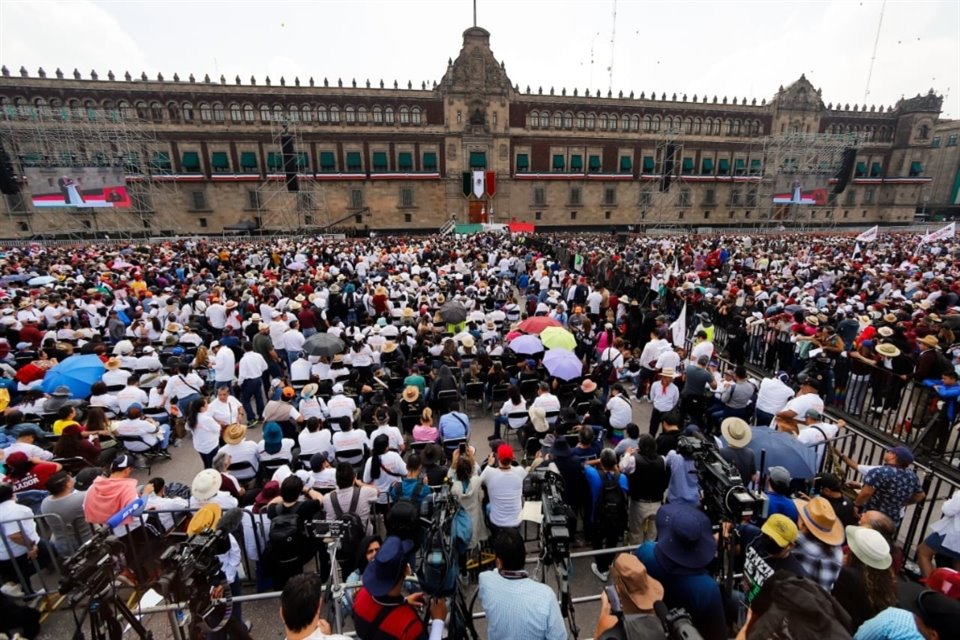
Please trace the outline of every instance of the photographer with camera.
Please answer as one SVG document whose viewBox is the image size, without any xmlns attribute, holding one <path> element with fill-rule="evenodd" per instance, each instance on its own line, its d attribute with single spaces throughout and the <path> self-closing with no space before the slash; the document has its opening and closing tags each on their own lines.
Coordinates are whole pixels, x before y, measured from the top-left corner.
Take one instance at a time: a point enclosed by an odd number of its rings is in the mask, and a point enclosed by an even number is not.
<svg viewBox="0 0 960 640">
<path fill-rule="evenodd" d="M 390 535 L 363 573 L 363 586 L 356 594 L 353 607 L 353 619 L 358 638 L 363 640 L 440 640 L 443 634 L 447 612 L 447 602 L 441 598 L 432 599 L 429 604 L 430 623 L 428 627 L 421 619 L 419 609 L 428 604 L 423 593 L 418 593 L 405 597 L 401 596 L 405 578 L 413 574 L 408 558 L 414 547 L 414 542 Z"/>
<path fill-rule="evenodd" d="M 626 476 L 619 472 L 615 452 L 608 448 L 601 451 L 599 468 L 589 464 L 584 469 L 590 490 L 592 507 L 591 514 L 593 545 L 595 550 L 610 548 L 617 546 L 627 526 L 628 502 L 627 492 L 628 488 Z M 596 554 L 595 560 L 591 565 L 591 571 L 602 582 L 606 582 L 609 576 L 608 571 L 613 558 L 613 553 Z"/>
<path fill-rule="evenodd" d="M 332 633 L 329 623 L 320 617 L 323 610 L 323 596 L 324 582 L 318 574 L 303 574 L 292 577 L 283 590 L 280 600 L 280 615 L 284 630 L 286 640 L 348 640 L 347 636 Z"/>
<path fill-rule="evenodd" d="M 656 520 L 658 535 L 656 542 L 646 542 L 637 549 L 635 554 L 646 568 L 649 575 L 663 585 L 665 604 L 671 608 L 683 608 L 690 614 L 693 623 L 706 640 L 727 640 L 726 618 L 720 587 L 708 569 L 716 556 L 718 542 L 714 539 L 711 522 L 706 514 L 694 507 L 684 504 L 664 504 L 658 512 Z"/>
<path fill-rule="evenodd" d="M 597 640 L 659 640 L 664 637 L 664 625 L 654 611 L 654 603 L 662 600 L 664 592 L 662 584 L 648 575 L 646 568 L 633 554 L 619 553 L 611 566 L 611 584 L 601 594 L 601 610 L 593 637 Z"/>
<path fill-rule="evenodd" d="M 522 638 L 526 640 L 567 640 L 568 635 L 557 599 L 550 587 L 532 579 L 524 569 L 526 557 L 525 543 L 518 530 L 502 530 L 493 538 L 496 570 L 482 572 L 479 576 L 478 595 L 488 618 L 488 638 Z"/>
<path fill-rule="evenodd" d="M 667 502 L 673 504 L 681 503 L 696 507 L 700 507 L 700 489 L 696 465 L 693 455 L 693 451 L 678 445 L 677 449 L 668 452 L 665 457 L 665 464 L 670 473 L 667 489 Z M 687 438 L 699 436 L 702 441 L 702 435 L 696 425 L 691 425 L 683 432 Z M 681 445 L 684 439 L 680 439 Z"/>
</svg>

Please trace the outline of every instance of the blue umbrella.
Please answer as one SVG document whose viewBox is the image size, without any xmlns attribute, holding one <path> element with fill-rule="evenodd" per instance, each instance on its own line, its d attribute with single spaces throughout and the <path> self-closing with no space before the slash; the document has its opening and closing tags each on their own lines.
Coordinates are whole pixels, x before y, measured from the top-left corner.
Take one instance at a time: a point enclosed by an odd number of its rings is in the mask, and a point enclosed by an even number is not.
<svg viewBox="0 0 960 640">
<path fill-rule="evenodd" d="M 66 386 L 71 389 L 71 397 L 83 399 L 90 396 L 92 384 L 100 380 L 105 370 L 105 366 L 98 356 L 91 354 L 86 355 L 71 356 L 47 371 L 43 379 L 42 388 L 44 392 L 51 393 L 59 386 Z"/>
<path fill-rule="evenodd" d="M 565 381 L 570 381 L 580 378 L 583 374 L 583 365 L 579 358 L 572 352 L 567 350 L 552 349 L 547 352 L 543 359 L 543 363 L 548 372 L 553 376 Z"/>
<path fill-rule="evenodd" d="M 771 466 L 781 466 L 787 469 L 793 478 L 811 479 L 815 476 L 816 462 L 816 456 L 814 448 L 808 447 L 800 442 L 791 434 L 774 430 L 768 427 L 752 427 L 752 440 L 745 446 L 754 451 L 758 465 L 760 461 L 761 450 L 765 451 L 764 469 L 760 471 L 765 474 Z"/>
</svg>

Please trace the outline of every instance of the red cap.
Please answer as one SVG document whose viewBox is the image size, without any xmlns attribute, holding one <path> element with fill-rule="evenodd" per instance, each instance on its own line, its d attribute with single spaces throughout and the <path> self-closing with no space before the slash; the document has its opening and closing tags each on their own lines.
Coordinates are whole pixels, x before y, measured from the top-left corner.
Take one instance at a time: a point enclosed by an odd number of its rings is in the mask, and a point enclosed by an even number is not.
<svg viewBox="0 0 960 640">
<path fill-rule="evenodd" d="M 960 600 L 960 572 L 949 568 L 938 568 L 926 578 L 919 581 L 932 590 L 940 592 L 952 599 L 956 600 Z"/>
<path fill-rule="evenodd" d="M 504 443 L 499 445 L 497 449 L 497 459 L 502 462 L 512 462 L 514 459 L 514 453 L 513 448 L 508 444 Z"/>
</svg>

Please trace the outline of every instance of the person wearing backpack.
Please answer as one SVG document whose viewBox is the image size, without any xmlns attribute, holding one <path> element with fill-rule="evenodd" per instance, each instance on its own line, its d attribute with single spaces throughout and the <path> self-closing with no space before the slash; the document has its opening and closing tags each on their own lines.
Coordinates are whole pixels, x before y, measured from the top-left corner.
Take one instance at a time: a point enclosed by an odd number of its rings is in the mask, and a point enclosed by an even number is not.
<svg viewBox="0 0 960 640">
<path fill-rule="evenodd" d="M 386 522 L 387 531 L 389 535 L 395 535 L 405 540 L 412 540 L 415 544 L 415 549 L 419 549 L 421 544 L 423 529 L 421 522 L 427 505 L 432 504 L 431 497 L 431 489 L 421 480 L 422 465 L 419 455 L 415 452 L 411 452 L 408 456 L 406 463 L 407 474 L 389 488 L 388 495 L 390 507 Z"/>
<path fill-rule="evenodd" d="M 626 530 L 628 509 L 628 486 L 626 476 L 619 472 L 616 455 L 613 449 L 605 448 L 599 456 L 599 469 L 592 465 L 586 465 L 585 472 L 590 490 L 593 505 L 592 518 L 593 545 L 595 550 L 616 547 Z M 597 554 L 595 562 L 591 563 L 591 572 L 604 583 L 609 579 L 609 567 L 614 558 L 614 553 Z"/>
<path fill-rule="evenodd" d="M 321 508 L 322 495 L 312 489 L 305 489 L 302 479 L 295 475 L 290 475 L 281 484 L 280 495 L 268 504 L 267 513 L 270 520 L 270 528 L 267 542 L 262 559 L 266 572 L 272 577 L 274 589 L 282 589 L 291 577 L 302 572 L 304 563 L 314 556 L 315 548 L 313 541 L 305 534 L 304 523 L 314 518 Z"/>
<path fill-rule="evenodd" d="M 328 520 L 339 520 L 344 534 L 341 539 L 338 557 L 340 567 L 344 575 L 349 575 L 355 566 L 357 550 L 361 539 L 373 531 L 370 519 L 371 510 L 378 497 L 378 491 L 375 487 L 361 483 L 357 480 L 354 469 L 349 463 L 342 462 L 337 465 L 336 472 L 337 489 L 327 494 L 323 499 L 324 516 Z"/>
</svg>

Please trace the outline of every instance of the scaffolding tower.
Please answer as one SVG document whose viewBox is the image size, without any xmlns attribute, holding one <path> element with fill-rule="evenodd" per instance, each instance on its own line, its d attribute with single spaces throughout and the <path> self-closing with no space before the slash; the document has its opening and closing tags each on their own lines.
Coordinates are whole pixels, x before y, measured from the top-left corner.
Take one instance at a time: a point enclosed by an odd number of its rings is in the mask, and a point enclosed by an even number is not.
<svg viewBox="0 0 960 640">
<path fill-rule="evenodd" d="M 20 195 L 8 196 L 6 210 L 10 223 L 22 237 L 119 237 L 171 235 L 188 226 L 178 215 L 177 190 L 165 144 L 159 141 L 149 113 L 137 113 L 129 109 L 109 109 L 75 106 L 54 107 L 40 105 L 11 108 L 0 122 L 0 140 L 18 175 L 23 179 L 25 168 L 83 167 L 106 171 L 121 169 L 131 201 L 129 208 L 60 208 L 32 207 L 29 195 L 31 185 L 22 179 Z"/>
<path fill-rule="evenodd" d="M 802 231 L 812 227 L 831 229 L 837 225 L 838 221 L 835 209 L 836 199 L 831 182 L 841 168 L 844 151 L 848 148 L 857 148 L 860 137 L 855 133 L 834 134 L 794 132 L 765 136 L 752 156 L 760 155 L 762 159 L 762 169 L 761 178 L 757 186 L 757 207 L 759 214 L 755 221 L 757 227 L 775 226 Z M 797 188 L 803 193 L 812 193 L 822 190 L 826 191 L 826 200 L 817 204 L 774 204 L 774 195 L 790 192 Z"/>
<path fill-rule="evenodd" d="M 319 200 L 325 195 L 323 191 L 316 188 L 308 144 L 304 142 L 301 123 L 284 117 L 271 120 L 270 144 L 266 151 L 266 179 L 259 182 L 257 190 L 255 229 L 262 231 L 288 231 L 323 226 L 325 221 L 317 218 L 317 211 L 330 212 Z M 284 167 L 284 155 L 291 155 L 294 166 Z M 294 182 L 291 178 L 295 174 L 296 191 L 289 188 Z M 289 176 L 286 169 L 292 169 Z"/>
<path fill-rule="evenodd" d="M 679 128 L 661 129 L 657 136 L 653 173 L 648 173 L 645 167 L 641 166 L 641 200 L 639 206 L 638 228 L 646 232 L 664 233 L 680 229 L 684 226 L 677 213 L 690 206 L 690 191 L 685 187 L 684 173 L 681 169 L 681 160 L 683 156 L 683 142 L 682 133 Z M 665 179 L 669 174 L 669 182 Z"/>
</svg>

